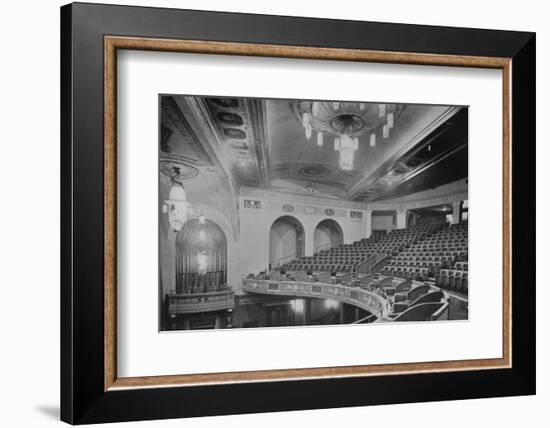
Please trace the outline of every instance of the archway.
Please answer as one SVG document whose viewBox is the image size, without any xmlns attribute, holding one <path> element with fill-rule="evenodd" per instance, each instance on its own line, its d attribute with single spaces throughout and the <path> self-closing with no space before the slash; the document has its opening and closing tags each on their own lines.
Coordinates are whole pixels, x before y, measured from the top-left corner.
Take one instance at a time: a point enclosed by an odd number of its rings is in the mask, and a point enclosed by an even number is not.
<svg viewBox="0 0 550 428">
<path fill-rule="evenodd" d="M 269 262 L 271 267 L 274 268 L 304 255 L 304 228 L 298 219 L 291 216 L 282 216 L 275 220 L 270 228 L 269 245 Z"/>
<path fill-rule="evenodd" d="M 407 213 L 407 228 L 410 228 L 416 225 L 420 217 L 414 210 L 409 210 Z"/>
<path fill-rule="evenodd" d="M 409 211 L 409 220 L 414 219 L 414 221 L 408 223 L 408 226 L 419 225 L 445 224 L 450 217 L 452 223 L 452 214 L 453 210 L 451 205 L 445 204 L 440 204 L 442 205 L 428 206 L 413 209 Z"/>
<path fill-rule="evenodd" d="M 186 222 L 181 231 L 177 232 L 176 241 L 176 292 L 181 293 L 187 293 L 217 291 L 226 284 L 227 272 L 227 243 L 225 234 L 218 224 L 208 219 L 193 219 Z"/>
<path fill-rule="evenodd" d="M 335 220 L 329 219 L 325 219 L 318 223 L 314 232 L 314 253 L 341 245 L 343 242 L 343 231 L 340 225 Z"/>
</svg>

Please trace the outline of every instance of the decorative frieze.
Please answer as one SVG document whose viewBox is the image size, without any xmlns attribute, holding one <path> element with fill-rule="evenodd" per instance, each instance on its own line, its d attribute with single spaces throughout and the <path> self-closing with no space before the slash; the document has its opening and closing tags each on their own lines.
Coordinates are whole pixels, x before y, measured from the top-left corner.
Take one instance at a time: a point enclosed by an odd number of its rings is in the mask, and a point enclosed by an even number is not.
<svg viewBox="0 0 550 428">
<path fill-rule="evenodd" d="M 243 202 L 243 206 L 244 208 L 253 209 L 261 209 L 261 201 L 257 200 L 253 200 L 245 199 Z"/>
<path fill-rule="evenodd" d="M 277 202 L 269 201 L 264 205 L 266 210 L 271 211 L 282 211 L 288 213 L 301 214 L 321 216 L 340 217 L 346 217 L 347 213 L 345 210 L 336 209 L 305 205 L 282 204 Z"/>
<path fill-rule="evenodd" d="M 363 210 L 367 209 L 367 204 L 319 196 L 311 196 L 311 194 L 304 194 L 286 193 L 263 189 L 248 187 L 240 187 L 240 195 L 243 197 L 263 199 L 274 201 L 278 201 L 282 203 L 290 203 L 294 205 L 298 204 L 336 208 Z"/>
<path fill-rule="evenodd" d="M 456 193 L 412 201 L 394 202 L 390 202 L 370 203 L 368 208 L 377 211 L 398 210 L 407 210 L 453 203 L 468 199 L 468 192 L 459 192 Z"/>
</svg>

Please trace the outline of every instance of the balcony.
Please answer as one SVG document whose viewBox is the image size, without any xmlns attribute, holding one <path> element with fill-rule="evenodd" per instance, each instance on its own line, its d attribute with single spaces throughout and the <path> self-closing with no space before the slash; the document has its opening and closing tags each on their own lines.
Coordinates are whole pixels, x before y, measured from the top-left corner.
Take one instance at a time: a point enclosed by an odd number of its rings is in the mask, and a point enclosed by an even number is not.
<svg viewBox="0 0 550 428">
<path fill-rule="evenodd" d="M 183 293 L 167 294 L 166 298 L 168 309 L 168 314 L 173 315 L 199 313 L 233 309 L 235 305 L 234 300 L 234 291 L 230 289 L 224 289 L 226 290 L 197 293 Z"/>
<path fill-rule="evenodd" d="M 243 290 L 247 292 L 268 295 L 291 296 L 311 298 L 333 299 L 368 311 L 376 315 L 379 321 L 384 317 L 388 309 L 388 303 L 383 297 L 375 293 L 356 287 L 352 287 L 336 284 L 328 284 L 316 282 L 283 281 L 263 280 L 252 278 L 243 279 Z"/>
</svg>

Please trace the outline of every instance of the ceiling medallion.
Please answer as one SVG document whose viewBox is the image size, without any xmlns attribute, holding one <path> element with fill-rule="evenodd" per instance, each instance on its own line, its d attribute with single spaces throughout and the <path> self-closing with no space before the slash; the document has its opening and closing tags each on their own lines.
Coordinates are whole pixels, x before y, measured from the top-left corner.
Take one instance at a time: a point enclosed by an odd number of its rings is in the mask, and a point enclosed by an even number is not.
<svg viewBox="0 0 550 428">
<path fill-rule="evenodd" d="M 404 107 L 396 104 L 363 103 L 357 102 L 303 101 L 296 101 L 291 104 L 295 114 L 304 128 L 305 135 L 308 141 L 311 140 L 312 134 L 316 131 L 316 141 L 318 146 L 323 146 L 326 135 L 334 137 L 334 150 L 340 153 L 339 167 L 344 170 L 352 170 L 354 166 L 354 154 L 359 148 L 360 138 L 366 137 L 370 147 L 375 147 L 377 139 L 387 139 L 397 119 Z"/>
<path fill-rule="evenodd" d="M 334 116 L 330 121 L 330 127 L 334 130 L 339 134 L 346 134 L 348 135 L 353 134 L 361 130 L 365 126 L 365 122 L 363 118 L 356 114 L 350 113 L 345 113 Z"/>
<path fill-rule="evenodd" d="M 193 178 L 197 176 L 199 172 L 197 168 L 184 160 L 180 158 L 176 155 L 162 154 L 159 160 L 160 166 L 160 172 L 167 176 L 171 178 L 176 174 L 179 180 L 188 180 Z"/>
<path fill-rule="evenodd" d="M 326 177 L 330 175 L 330 170 L 322 165 L 314 164 L 309 165 L 305 165 L 298 169 L 297 173 L 304 177 L 309 178 L 322 178 Z"/>
</svg>

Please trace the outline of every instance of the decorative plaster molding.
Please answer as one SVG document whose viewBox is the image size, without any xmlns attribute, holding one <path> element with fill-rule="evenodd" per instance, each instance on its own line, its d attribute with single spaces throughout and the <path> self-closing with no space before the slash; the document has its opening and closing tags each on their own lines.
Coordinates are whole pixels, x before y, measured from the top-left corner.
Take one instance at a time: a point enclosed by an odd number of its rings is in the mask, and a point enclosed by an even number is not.
<svg viewBox="0 0 550 428">
<path fill-rule="evenodd" d="M 241 187 L 240 194 L 243 197 L 247 197 L 291 203 L 299 203 L 316 206 L 324 208 L 330 207 L 333 208 L 361 210 L 366 211 L 368 208 L 368 204 L 328 198 L 325 198 L 321 196 L 314 196 L 290 193 L 286 193 L 278 192 L 266 189 L 261 189 L 246 187 Z"/>
<path fill-rule="evenodd" d="M 347 217 L 347 210 L 310 206 L 300 205 L 282 204 L 278 202 L 269 201 L 263 206 L 269 211 L 283 211 L 289 213 L 302 214 L 322 216 L 339 217 Z"/>
<path fill-rule="evenodd" d="M 447 195 L 440 195 L 442 196 L 428 198 L 415 201 L 384 203 L 369 203 L 369 209 L 374 210 L 394 210 L 399 211 L 415 209 L 446 204 L 459 202 L 468 199 L 468 191 L 464 192 L 459 192 Z"/>
<path fill-rule="evenodd" d="M 402 203 L 401 206 L 405 209 L 412 209 L 445 204 L 452 203 L 456 203 L 468 199 L 468 192 L 461 192 L 452 194 L 412 202 Z"/>
<path fill-rule="evenodd" d="M 241 197 L 257 198 L 270 201 L 265 206 L 271 210 L 284 210 L 283 205 L 290 205 L 294 206 L 296 212 L 302 212 L 306 214 L 317 215 L 325 215 L 324 210 L 329 207 L 336 207 L 334 216 L 347 216 L 347 211 L 341 208 L 351 209 L 356 212 L 368 213 L 374 211 L 401 211 L 439 205 L 447 204 L 457 202 L 468 199 L 468 192 L 457 192 L 452 194 L 435 197 L 427 198 L 415 201 L 399 202 L 373 202 L 364 204 L 346 201 L 337 201 L 326 198 L 276 192 L 265 189 L 257 189 L 246 187 L 242 187 L 240 193 Z"/>
<path fill-rule="evenodd" d="M 162 118 L 176 128 L 183 138 L 184 140 L 188 142 L 189 149 L 192 151 L 198 166 L 212 166 L 213 163 L 208 153 L 204 149 L 197 135 L 180 109 L 174 97 L 170 96 L 162 96 L 161 100 Z"/>
<path fill-rule="evenodd" d="M 250 293 L 255 293 L 274 296 L 294 296 L 333 299 L 367 310 L 373 314 L 377 314 L 381 318 L 385 315 L 387 308 L 386 302 L 384 298 L 377 294 L 357 287 L 351 287 L 335 284 L 317 283 L 289 281 L 282 281 L 247 279 L 243 279 L 243 290 Z"/>
<path fill-rule="evenodd" d="M 195 167 L 189 159 L 183 156 L 164 153 L 161 153 L 159 160 L 159 171 L 168 177 L 174 177 L 177 172 L 177 178 L 180 180 L 188 180 L 196 177 L 199 173 L 198 169 Z"/>
<path fill-rule="evenodd" d="M 215 124 L 211 113 L 203 97 L 185 97 L 185 102 L 192 112 L 196 119 L 198 126 L 205 137 L 204 141 L 200 141 L 199 144 L 204 151 L 208 153 L 211 159 L 213 159 L 213 164 L 220 169 L 229 182 L 232 193 L 238 193 L 238 184 L 231 172 L 231 166 L 225 154 L 223 140 Z"/>
<path fill-rule="evenodd" d="M 269 155 L 268 140 L 266 136 L 267 121 L 266 114 L 264 107 L 264 101 L 260 99 L 245 99 L 245 106 L 249 119 L 252 132 L 251 144 L 254 150 L 255 158 L 261 182 L 265 186 L 269 185 L 270 181 L 269 174 Z"/>
<path fill-rule="evenodd" d="M 348 199 L 354 199 L 379 180 L 384 177 L 397 162 L 434 130 L 444 123 L 456 114 L 463 107 L 457 106 L 450 106 L 440 115 L 434 120 L 428 124 L 404 146 L 385 161 L 381 165 L 374 173 L 364 177 L 352 186 L 347 192 L 345 196 Z"/>
<path fill-rule="evenodd" d="M 251 200 L 245 199 L 243 202 L 243 206 L 244 208 L 255 209 L 261 209 L 261 201 L 257 200 Z"/>
</svg>

